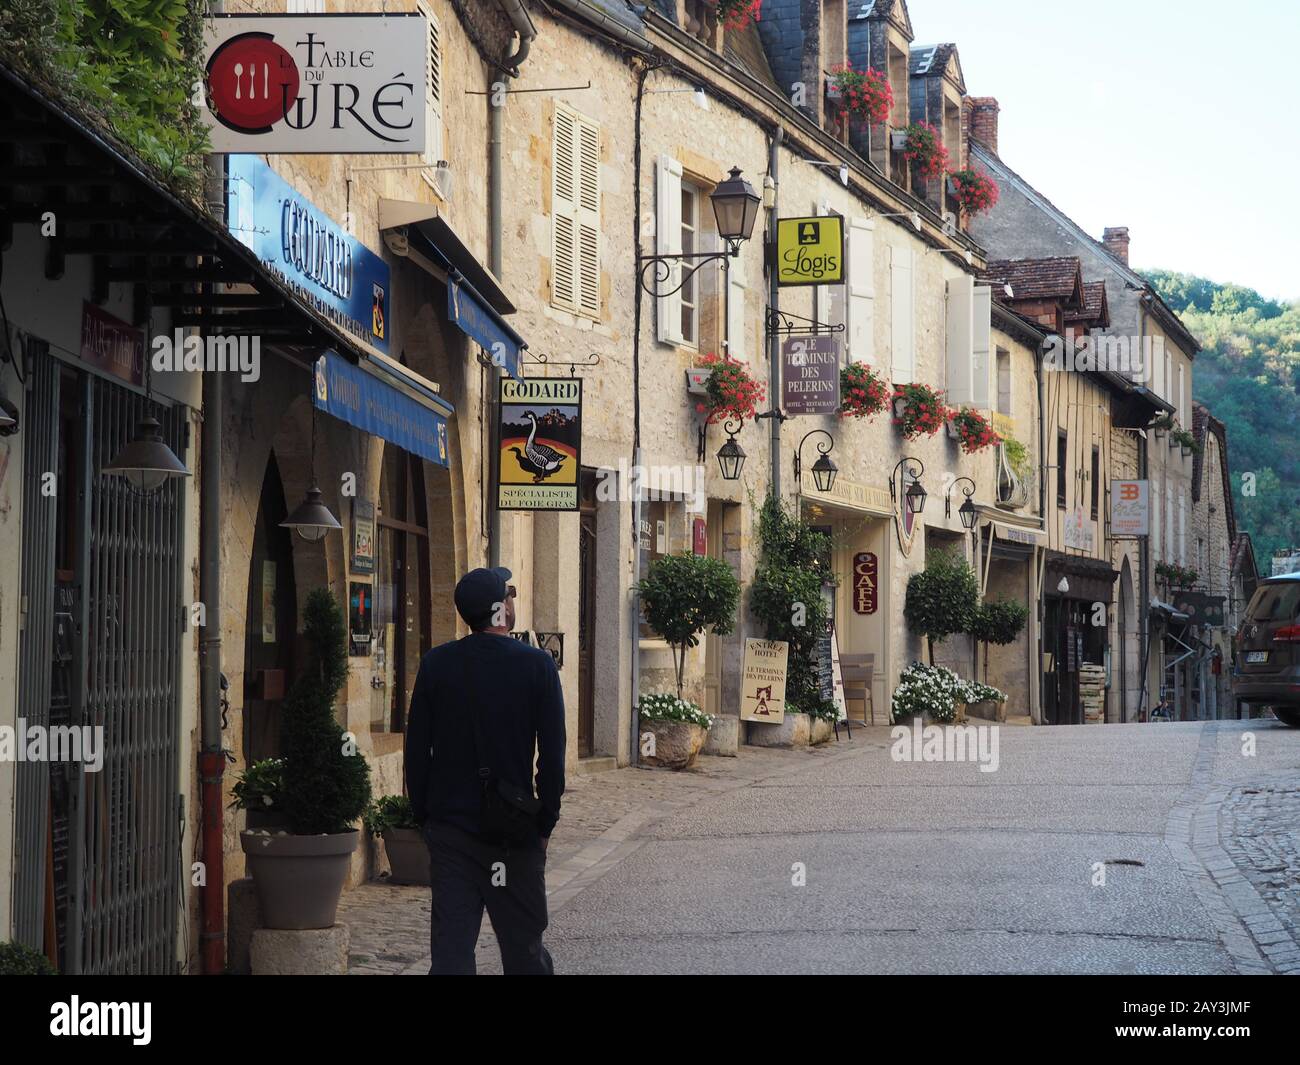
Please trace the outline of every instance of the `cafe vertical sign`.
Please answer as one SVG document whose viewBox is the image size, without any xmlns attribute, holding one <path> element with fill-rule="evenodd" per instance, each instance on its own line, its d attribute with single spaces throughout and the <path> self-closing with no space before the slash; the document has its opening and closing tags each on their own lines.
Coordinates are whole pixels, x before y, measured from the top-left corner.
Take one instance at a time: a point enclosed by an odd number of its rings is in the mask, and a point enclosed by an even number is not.
<svg viewBox="0 0 1300 1065">
<path fill-rule="evenodd" d="M 498 510 L 549 511 L 579 510 L 578 478 L 581 444 L 582 380 L 571 378 L 527 378 L 519 380 L 503 376 L 500 380 L 498 433 L 499 451 L 497 502 Z"/>
</svg>

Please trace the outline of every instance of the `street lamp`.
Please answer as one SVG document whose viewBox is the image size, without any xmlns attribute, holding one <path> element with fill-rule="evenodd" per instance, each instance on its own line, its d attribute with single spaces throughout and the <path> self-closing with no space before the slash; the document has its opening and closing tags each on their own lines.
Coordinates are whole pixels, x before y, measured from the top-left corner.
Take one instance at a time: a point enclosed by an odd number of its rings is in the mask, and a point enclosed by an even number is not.
<svg viewBox="0 0 1300 1065">
<path fill-rule="evenodd" d="M 151 493 L 162 487 L 169 477 L 190 477 L 190 472 L 166 443 L 162 440 L 160 423 L 150 415 L 138 421 L 135 437 L 121 449 L 113 460 L 102 468 L 102 474 L 123 476 L 137 492 Z"/>
<path fill-rule="evenodd" d="M 890 486 L 891 503 L 897 503 L 896 484 L 901 470 L 904 477 L 911 478 L 903 494 L 909 511 L 914 514 L 919 514 L 924 510 L 927 494 L 919 479 L 924 472 L 924 466 L 921 460 L 911 457 L 903 457 L 895 467 L 891 475 Z"/>
<path fill-rule="evenodd" d="M 801 486 L 801 454 L 802 448 L 807 439 L 817 433 L 826 436 L 827 443 L 818 442 L 817 447 L 820 455 L 812 467 L 813 479 L 819 492 L 829 493 L 832 487 L 838 472 L 838 467 L 829 457 L 829 452 L 833 449 L 834 440 L 828 432 L 821 429 L 815 429 L 804 435 L 796 449 L 794 460 L 794 474 L 796 487 Z"/>
<path fill-rule="evenodd" d="M 316 483 L 315 458 L 315 444 L 316 408 L 314 402 L 311 407 L 311 447 L 312 485 L 307 491 L 303 500 L 285 520 L 280 523 L 280 527 L 296 530 L 303 539 L 312 542 L 320 542 L 330 531 L 341 530 L 342 526 L 323 502 L 322 494 Z"/>
<path fill-rule="evenodd" d="M 724 426 L 724 430 L 729 434 L 729 438 L 722 446 L 717 455 L 723 479 L 727 481 L 735 481 L 739 479 L 746 459 L 746 454 L 736 439 L 736 434 L 743 426 L 743 422 L 734 422 L 728 421 Z"/>
<path fill-rule="evenodd" d="M 682 289 L 698 271 L 709 262 L 724 261 L 739 254 L 740 245 L 752 236 L 762 199 L 742 176 L 742 170 L 733 166 L 729 176 L 716 187 L 710 197 L 713 207 L 718 233 L 725 245 L 724 250 L 713 252 L 669 253 L 661 255 L 637 255 L 638 281 L 645 293 L 657 298 L 670 296 Z M 687 259 L 694 263 L 688 270 L 682 266 Z M 681 273 L 673 285 L 675 273 Z"/>
<path fill-rule="evenodd" d="M 971 499 L 976 489 L 975 482 L 969 477 L 959 477 L 951 483 L 945 496 L 945 518 L 951 517 L 951 497 L 953 489 L 963 482 L 969 483 L 969 488 L 963 486 L 962 490 L 966 498 L 959 508 L 959 517 L 964 528 L 971 531 L 975 528 L 977 517 L 977 511 Z"/>
</svg>

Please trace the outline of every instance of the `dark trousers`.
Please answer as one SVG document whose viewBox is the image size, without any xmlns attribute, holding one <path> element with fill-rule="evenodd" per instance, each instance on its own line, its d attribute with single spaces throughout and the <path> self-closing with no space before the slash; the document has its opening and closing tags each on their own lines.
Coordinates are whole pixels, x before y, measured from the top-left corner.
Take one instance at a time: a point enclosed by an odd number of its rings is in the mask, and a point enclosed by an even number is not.
<svg viewBox="0 0 1300 1065">
<path fill-rule="evenodd" d="M 431 916 L 431 975 L 475 975 L 475 950 L 485 906 L 499 944 L 504 972 L 508 974 L 553 974 L 553 962 L 541 939 L 548 923 L 545 883 L 545 854 L 539 840 L 506 846 L 491 843 L 445 822 L 428 821 L 422 830 L 431 858 L 432 911 Z"/>
</svg>

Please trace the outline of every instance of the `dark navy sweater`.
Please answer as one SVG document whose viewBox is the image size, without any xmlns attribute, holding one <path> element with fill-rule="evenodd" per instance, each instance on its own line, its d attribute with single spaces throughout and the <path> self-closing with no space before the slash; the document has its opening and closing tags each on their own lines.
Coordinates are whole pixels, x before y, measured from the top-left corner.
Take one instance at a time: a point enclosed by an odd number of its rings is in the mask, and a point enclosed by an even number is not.
<svg viewBox="0 0 1300 1065">
<path fill-rule="evenodd" d="M 481 790 L 472 714 L 476 711 L 483 715 L 481 735 L 486 749 L 480 753 L 495 776 L 521 787 L 532 787 L 535 749 L 537 753 L 535 793 L 541 804 L 536 827 L 540 835 L 549 836 L 558 819 L 564 786 L 565 712 L 559 675 L 551 654 L 507 636 L 483 632 L 432 648 L 422 659 L 413 693 L 405 741 L 405 770 L 407 790 L 418 823 L 430 818 L 453 824 L 478 835 Z"/>
</svg>

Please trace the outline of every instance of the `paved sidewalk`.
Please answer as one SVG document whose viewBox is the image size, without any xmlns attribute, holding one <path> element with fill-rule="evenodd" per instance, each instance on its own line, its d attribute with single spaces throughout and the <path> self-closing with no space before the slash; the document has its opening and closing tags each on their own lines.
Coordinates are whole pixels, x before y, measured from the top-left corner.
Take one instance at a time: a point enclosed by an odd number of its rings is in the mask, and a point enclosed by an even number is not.
<svg viewBox="0 0 1300 1065">
<path fill-rule="evenodd" d="M 681 772 L 627 767 L 589 775 L 581 768 L 569 774 L 560 819 L 549 847 L 547 873 L 548 898 L 552 915 L 639 846 L 634 840 L 638 831 L 666 816 L 686 810 L 708 797 L 778 779 L 786 774 L 873 747 L 887 749 L 890 741 L 888 727 L 854 728 L 851 741 L 841 729 L 841 742 L 798 751 L 743 747 L 736 759 L 701 755 L 695 768 Z M 345 893 L 340 903 L 338 920 L 349 925 L 351 934 L 349 975 L 423 974 L 428 972 L 430 903 L 429 888 L 390 885 L 383 881 L 373 881 Z M 499 973 L 501 963 L 490 924 L 485 918 L 477 952 L 479 973 Z"/>
</svg>

